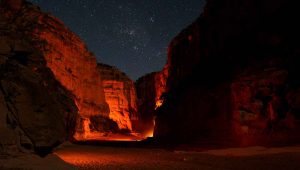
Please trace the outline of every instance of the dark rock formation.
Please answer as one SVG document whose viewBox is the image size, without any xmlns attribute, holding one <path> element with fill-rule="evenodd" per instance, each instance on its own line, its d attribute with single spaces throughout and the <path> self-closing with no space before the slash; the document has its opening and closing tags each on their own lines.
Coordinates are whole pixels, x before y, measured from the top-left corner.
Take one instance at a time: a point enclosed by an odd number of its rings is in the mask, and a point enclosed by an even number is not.
<svg viewBox="0 0 300 170">
<path fill-rule="evenodd" d="M 135 87 L 133 82 L 127 75 L 116 68 L 108 65 L 102 64 L 98 64 L 98 69 L 102 79 L 102 85 L 103 85 L 106 102 L 108 103 L 110 109 L 109 118 L 113 120 L 113 121 L 117 123 L 119 129 L 127 130 L 132 131 L 132 121 L 138 121 L 137 100 Z"/>
<path fill-rule="evenodd" d="M 138 102 L 138 107 L 141 114 L 141 123 L 142 121 L 145 126 L 153 126 L 154 110 L 155 110 L 156 98 L 155 79 L 156 72 L 145 75 L 136 81 L 136 85 Z"/>
<path fill-rule="evenodd" d="M 138 124 L 138 128 L 142 132 L 143 132 L 145 136 L 152 136 L 155 123 L 154 121 L 155 119 L 155 110 L 159 107 L 160 107 L 163 101 L 161 97 L 165 91 L 166 84 L 167 72 L 162 71 L 160 72 L 154 72 L 146 75 L 138 79 L 135 84 L 137 90 L 138 106 L 140 114 L 140 118 L 141 118 Z M 163 70 L 167 71 L 167 68 Z"/>
<path fill-rule="evenodd" d="M 20 1 L 9 1 L 16 3 L 11 6 L 7 6 L 8 1 L 0 1 L 0 93 L 0 154 L 18 154 L 18 152 L 28 150 L 35 150 L 35 152 L 43 156 L 51 151 L 53 147 L 63 142 L 68 139 L 73 135 L 75 127 L 77 112 L 77 108 L 72 100 L 73 96 L 56 80 L 50 69 L 46 68 L 46 62 L 45 57 L 41 51 L 35 49 L 33 40 L 26 35 L 20 27 L 7 18 L 8 13 L 4 7 L 11 7 L 11 10 L 17 10 Z"/>
<path fill-rule="evenodd" d="M 196 21 L 174 38 L 169 47 L 168 65 L 167 92 L 164 96 L 164 104 L 158 109 L 157 114 L 155 136 L 162 138 L 164 137 L 179 142 L 197 141 L 198 143 L 209 142 L 244 145 L 263 144 L 283 144 L 300 141 L 299 130 L 300 125 L 299 98 L 300 83 L 297 73 L 300 67 L 299 58 L 299 46 L 297 42 L 300 36 L 298 20 L 299 13 L 297 1 L 271 0 L 254 1 L 250 0 L 208 0 L 204 13 Z"/>
<path fill-rule="evenodd" d="M 137 129 L 138 127 L 139 131 L 143 132 L 145 136 L 149 136 L 153 135 L 154 123 L 154 113 L 156 106 L 156 96 L 155 81 L 155 77 L 157 74 L 157 72 L 153 72 L 155 73 L 148 74 L 138 79 L 135 84 L 137 90 L 138 106 L 140 114 L 140 120 L 138 124 L 137 125 Z M 150 134 L 147 133 L 151 132 L 150 133 Z"/>
</svg>

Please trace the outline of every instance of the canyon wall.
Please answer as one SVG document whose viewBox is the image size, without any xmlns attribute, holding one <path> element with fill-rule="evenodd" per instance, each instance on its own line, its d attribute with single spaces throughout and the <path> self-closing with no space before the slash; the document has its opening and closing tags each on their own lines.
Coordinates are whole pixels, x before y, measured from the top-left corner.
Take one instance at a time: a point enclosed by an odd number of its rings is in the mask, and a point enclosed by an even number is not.
<svg viewBox="0 0 300 170">
<path fill-rule="evenodd" d="M 138 79 L 135 84 L 137 91 L 138 106 L 140 114 L 140 121 L 137 125 L 137 126 L 140 131 L 146 133 L 142 135 L 149 136 L 153 136 L 154 122 L 154 113 L 156 105 L 156 97 L 155 80 L 155 76 L 159 73 L 155 72 L 146 75 Z"/>
<path fill-rule="evenodd" d="M 24 38 L 30 39 L 30 43 L 37 49 L 38 49 L 45 59 L 47 66 L 51 71 L 60 84 L 73 94 L 74 100 L 79 111 L 80 116 L 77 129 L 78 133 L 84 133 L 84 130 L 81 128 L 84 121 L 89 121 L 90 117 L 97 116 L 108 117 L 109 113 L 109 109 L 105 99 L 104 92 L 102 86 L 101 77 L 97 69 L 97 64 L 95 56 L 90 52 L 87 49 L 84 43 L 60 21 L 49 14 L 41 12 L 39 8 L 23 0 L 1 0 L 3 15 L 9 24 L 14 25 L 19 31 L 23 33 Z"/>
<path fill-rule="evenodd" d="M 72 99 L 73 95 L 62 86 L 55 78 L 51 70 L 47 68 L 44 54 L 40 51 L 36 49 L 32 42 L 32 39 L 27 37 L 23 31 L 19 30 L 20 26 L 7 19 L 8 9 L 14 10 L 15 8 L 6 4 L 6 1 L 0 1 L 0 155 L 17 155 L 21 153 L 26 153 L 34 151 L 41 156 L 48 154 L 57 145 L 71 138 L 74 132 L 78 110 Z"/>
<path fill-rule="evenodd" d="M 104 91 L 105 99 L 108 104 L 109 108 L 109 112 L 107 116 L 100 115 L 93 115 L 86 118 L 79 119 L 78 126 L 77 127 L 80 131 L 73 136 L 77 141 L 96 140 L 122 141 L 141 140 L 140 130 L 138 126 L 140 122 L 140 116 L 138 111 L 137 102 L 137 98 L 134 83 L 127 75 L 115 67 L 100 63 L 98 63 L 97 69 L 101 77 L 101 81 Z"/>
<path fill-rule="evenodd" d="M 98 64 L 98 69 L 102 79 L 102 83 L 104 90 L 105 97 L 110 109 L 109 118 L 118 124 L 118 128 L 120 129 L 132 131 L 133 129 L 132 125 L 132 121 L 138 121 L 138 113 L 136 93 L 135 87 L 133 82 L 127 75 L 116 68 L 108 65 L 102 64 Z"/>
<path fill-rule="evenodd" d="M 168 75 L 168 66 L 167 64 L 161 72 L 154 72 L 146 75 L 138 79 L 135 84 L 137 91 L 138 105 L 138 109 L 140 113 L 140 120 L 137 125 L 138 129 L 142 132 L 145 137 L 152 137 L 153 135 L 154 128 L 155 122 L 155 110 L 162 105 L 163 101 L 163 96 L 166 91 L 166 82 Z"/>
<path fill-rule="evenodd" d="M 299 98 L 300 82 L 296 75 L 300 68 L 299 57 L 299 46 L 297 42 L 300 36 L 299 27 L 296 21 L 299 14 L 296 1 L 270 0 L 253 1 L 249 0 L 208 0 L 206 7 L 200 17 L 173 39 L 169 47 L 168 64 L 168 76 L 165 88 L 168 92 L 163 95 L 164 100 L 163 105 L 156 110 L 156 117 L 155 137 L 165 139 L 174 143 L 179 142 L 187 143 L 192 141 L 199 144 L 206 143 L 224 145 L 286 144 L 300 141 L 299 130 L 300 125 Z"/>
</svg>

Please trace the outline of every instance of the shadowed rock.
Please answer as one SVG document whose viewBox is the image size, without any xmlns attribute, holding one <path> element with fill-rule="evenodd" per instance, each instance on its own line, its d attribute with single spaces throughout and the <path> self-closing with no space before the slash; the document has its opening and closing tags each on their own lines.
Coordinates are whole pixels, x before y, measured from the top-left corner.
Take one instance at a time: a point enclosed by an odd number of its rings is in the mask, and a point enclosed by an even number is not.
<svg viewBox="0 0 300 170">
<path fill-rule="evenodd" d="M 33 46 L 31 40 L 26 38 L 23 33 L 13 25 L 8 24 L 7 20 L 3 19 L 2 7 L 1 9 L 0 30 L 0 120 L 0 154 L 16 154 L 23 152 L 34 150 L 38 154 L 43 156 L 49 153 L 54 147 L 68 139 L 72 136 L 74 132 L 77 113 L 77 108 L 72 100 L 73 96 L 55 80 L 55 78 L 51 71 L 46 67 L 46 63 L 43 54 Z"/>
<path fill-rule="evenodd" d="M 296 21 L 299 15 L 298 2 L 278 0 L 274 1 L 266 0 L 261 1 L 241 0 L 220 1 L 214 0 L 209 0 L 202 15 L 193 23 L 172 40 L 169 47 L 168 65 L 167 92 L 164 103 L 158 110 L 157 114 L 155 136 L 165 138 L 172 142 L 179 142 L 203 144 L 208 143 L 237 145 L 274 144 L 288 144 L 300 141 L 299 132 L 299 79 L 297 73 L 299 69 L 299 46 L 296 40 L 300 38 L 299 27 Z"/>
</svg>

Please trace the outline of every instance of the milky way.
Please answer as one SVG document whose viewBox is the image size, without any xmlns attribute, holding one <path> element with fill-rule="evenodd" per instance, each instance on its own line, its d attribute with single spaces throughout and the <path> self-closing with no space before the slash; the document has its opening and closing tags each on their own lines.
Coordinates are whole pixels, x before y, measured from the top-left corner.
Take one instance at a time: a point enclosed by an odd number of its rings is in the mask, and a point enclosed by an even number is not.
<svg viewBox="0 0 300 170">
<path fill-rule="evenodd" d="M 205 0 L 31 0 L 33 3 L 38 4 L 43 10 L 53 14 L 64 22 L 68 27 L 82 38 L 92 52 L 96 55 L 98 61 L 104 63 L 118 67 L 133 79 L 135 79 L 147 73 L 161 70 L 166 61 L 166 55 L 167 47 L 172 38 L 188 25 L 194 21 L 200 14 L 204 5 Z"/>
</svg>

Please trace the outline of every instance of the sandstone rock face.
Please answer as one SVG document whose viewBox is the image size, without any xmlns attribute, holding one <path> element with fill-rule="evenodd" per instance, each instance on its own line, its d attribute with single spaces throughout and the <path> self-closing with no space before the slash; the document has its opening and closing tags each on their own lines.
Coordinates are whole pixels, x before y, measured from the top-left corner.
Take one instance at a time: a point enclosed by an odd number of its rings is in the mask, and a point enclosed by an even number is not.
<svg viewBox="0 0 300 170">
<path fill-rule="evenodd" d="M 109 106 L 109 114 L 105 116 L 101 115 L 94 115 L 84 118 L 79 119 L 77 123 L 77 133 L 73 136 L 77 141 L 92 140 L 138 140 L 143 139 L 137 134 L 133 133 L 139 130 L 137 126 L 139 121 L 139 117 L 137 105 L 137 99 L 135 87 L 133 82 L 127 75 L 116 68 L 105 64 L 98 64 L 97 68 L 102 80 L 102 85 L 104 89 L 105 99 Z"/>
<path fill-rule="evenodd" d="M 108 103 L 110 109 L 109 118 L 113 120 L 113 121 L 117 123 L 119 129 L 129 130 L 132 131 L 132 121 L 138 121 L 138 115 L 137 100 L 135 87 L 133 82 L 127 75 L 116 68 L 108 65 L 102 64 L 98 64 L 98 69 L 102 79 L 102 85 L 103 85 L 106 102 Z"/>
<path fill-rule="evenodd" d="M 97 116 L 108 117 L 109 109 L 105 99 L 101 81 L 101 77 L 97 69 L 97 64 L 95 56 L 90 52 L 87 49 L 83 42 L 60 21 L 51 15 L 41 12 L 39 8 L 23 0 L 13 1 L 15 0 L 2 0 L 2 9 L 3 15 L 9 23 L 14 25 L 19 31 L 23 33 L 24 37 L 30 40 L 34 47 L 40 51 L 45 59 L 47 67 L 51 70 L 57 80 L 69 91 L 73 94 L 75 102 L 82 120 L 88 119 L 93 116 Z M 78 122 L 82 122 L 80 119 Z"/>
<path fill-rule="evenodd" d="M 7 20 L 12 23 L 22 31 L 26 37 L 30 38 L 35 48 L 39 49 L 44 56 L 48 67 L 49 67 L 55 76 L 56 79 L 68 90 L 74 94 L 76 104 L 79 110 L 80 114 L 84 117 L 95 115 L 108 115 L 108 108 L 105 102 L 104 94 L 99 73 L 97 70 L 97 64 L 96 59 L 92 53 L 88 51 L 84 43 L 60 21 L 51 15 L 41 12 L 38 7 L 24 1 L 3 0 L 2 4 L 3 8 L 2 10 Z"/>
<path fill-rule="evenodd" d="M 3 9 L 6 1 L 0 1 L 0 93 L 0 154 L 6 154 L 13 155 L 26 150 L 33 150 L 40 155 L 44 155 L 50 152 L 52 148 L 70 138 L 74 132 L 77 114 L 77 108 L 72 100 L 73 96 L 55 80 L 54 76 L 51 71 L 47 68 L 45 59 L 42 53 L 34 48 L 31 39 L 27 38 L 23 31 L 19 31 L 19 27 L 6 18 L 6 9 Z M 19 6 L 17 0 L 15 5 Z"/>
<path fill-rule="evenodd" d="M 192 24 L 171 41 L 169 48 L 168 64 L 167 92 L 164 96 L 164 103 L 157 111 L 155 135 L 161 138 L 165 137 L 174 141 L 189 141 L 225 143 L 243 145 L 266 144 L 283 144 L 300 141 L 299 130 L 299 88 L 300 83 L 296 73 L 299 69 L 299 46 L 295 40 L 300 39 L 299 26 L 294 22 L 299 14 L 296 8 L 298 2 L 278 0 L 273 1 L 267 0 L 257 1 L 243 0 L 233 0 L 225 1 L 209 0 L 202 15 Z"/>
</svg>

